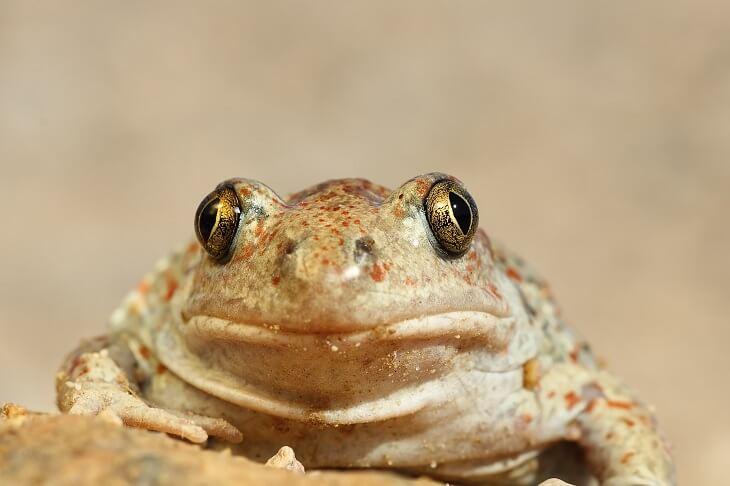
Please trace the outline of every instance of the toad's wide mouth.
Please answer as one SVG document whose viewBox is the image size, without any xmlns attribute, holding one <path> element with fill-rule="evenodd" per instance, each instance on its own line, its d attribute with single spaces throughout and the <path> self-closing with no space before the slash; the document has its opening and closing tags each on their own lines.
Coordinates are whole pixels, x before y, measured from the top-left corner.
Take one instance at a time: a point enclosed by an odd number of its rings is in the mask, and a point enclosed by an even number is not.
<svg viewBox="0 0 730 486">
<path fill-rule="evenodd" d="M 278 417 L 329 424 L 349 424 L 379 421 L 406 415 L 455 399 L 454 392 L 463 389 L 459 384 L 473 375 L 514 371 L 536 350 L 528 330 L 513 317 L 499 317 L 482 312 L 460 311 L 425 316 L 357 332 L 338 334 L 305 334 L 282 331 L 273 326 L 263 327 L 202 315 L 193 316 L 184 323 L 167 324 L 158 335 L 156 346 L 161 361 L 172 371 L 190 384 L 229 403 Z"/>
<path fill-rule="evenodd" d="M 187 336 L 193 336 L 213 341 L 218 340 L 263 344 L 296 345 L 319 344 L 324 340 L 328 342 L 357 346 L 374 341 L 393 341 L 406 339 L 461 338 L 482 338 L 491 348 L 500 349 L 506 345 L 514 331 L 514 319 L 488 312 L 472 311 L 453 311 L 400 320 L 357 331 L 324 333 L 320 332 L 307 333 L 282 329 L 276 324 L 251 324 L 209 315 L 196 315 L 189 318 L 181 327 L 181 332 Z"/>
</svg>

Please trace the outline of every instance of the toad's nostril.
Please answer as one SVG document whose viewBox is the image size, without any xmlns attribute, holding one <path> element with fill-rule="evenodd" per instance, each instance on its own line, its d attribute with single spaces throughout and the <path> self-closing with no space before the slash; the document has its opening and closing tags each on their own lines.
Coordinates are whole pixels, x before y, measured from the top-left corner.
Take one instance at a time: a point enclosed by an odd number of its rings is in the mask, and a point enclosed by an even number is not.
<svg viewBox="0 0 730 486">
<path fill-rule="evenodd" d="M 292 254 L 295 250 L 297 246 L 297 244 L 294 240 L 290 239 L 286 239 L 288 240 L 285 240 L 282 246 L 282 252 L 284 255 L 288 255 Z"/>
</svg>

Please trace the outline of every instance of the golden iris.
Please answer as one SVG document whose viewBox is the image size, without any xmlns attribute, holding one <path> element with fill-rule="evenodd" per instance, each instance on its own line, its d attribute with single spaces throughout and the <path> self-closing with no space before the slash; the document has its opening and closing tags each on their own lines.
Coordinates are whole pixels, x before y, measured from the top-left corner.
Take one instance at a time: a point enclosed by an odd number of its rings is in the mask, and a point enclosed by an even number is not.
<svg viewBox="0 0 730 486">
<path fill-rule="evenodd" d="M 469 249 L 478 225 L 478 211 L 474 200 L 460 183 L 450 180 L 442 180 L 434 183 L 425 199 L 425 206 L 426 216 L 433 235 L 440 248 L 452 256 L 461 256 Z"/>
</svg>

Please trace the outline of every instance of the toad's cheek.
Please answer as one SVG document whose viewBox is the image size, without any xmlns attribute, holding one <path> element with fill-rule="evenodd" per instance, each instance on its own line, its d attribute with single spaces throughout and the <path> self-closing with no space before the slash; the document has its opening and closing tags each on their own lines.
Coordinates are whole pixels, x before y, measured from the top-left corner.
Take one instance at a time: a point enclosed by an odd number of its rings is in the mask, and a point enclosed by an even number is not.
<svg viewBox="0 0 730 486">
<path fill-rule="evenodd" d="M 335 424 L 348 424 L 378 421 L 410 414 L 455 399 L 465 383 L 478 383 L 487 374 L 503 373 L 511 379 L 520 375 L 523 363 L 536 354 L 537 345 L 529 327 L 520 325 L 514 317 L 499 317 L 477 312 L 450 312 L 396 323 L 361 332 L 331 335 L 296 334 L 204 316 L 195 316 L 186 323 L 164 327 L 158 335 L 156 345 L 161 361 L 171 370 L 191 385 L 230 403 L 275 416 L 298 420 L 312 420 Z M 513 386 L 521 386 L 521 378 Z"/>
</svg>

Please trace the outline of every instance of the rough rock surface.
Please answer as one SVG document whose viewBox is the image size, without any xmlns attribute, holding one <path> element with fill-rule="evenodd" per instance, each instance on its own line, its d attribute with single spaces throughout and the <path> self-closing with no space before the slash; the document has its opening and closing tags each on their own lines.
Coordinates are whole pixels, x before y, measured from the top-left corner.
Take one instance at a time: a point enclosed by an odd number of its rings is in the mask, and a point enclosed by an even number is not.
<svg viewBox="0 0 730 486">
<path fill-rule="evenodd" d="M 201 485 L 205 484 L 336 485 L 364 486 L 377 485 L 435 484 L 427 479 L 410 479 L 383 472 L 310 472 L 306 474 L 297 473 L 291 449 L 283 449 L 272 462 L 277 467 L 266 466 L 221 452 L 202 450 L 197 446 L 156 433 L 123 427 L 110 418 L 36 414 L 15 405 L 4 405 L 0 417 L 0 483 L 4 484 L 113 485 Z"/>
<path fill-rule="evenodd" d="M 26 485 L 45 484 L 82 486 L 87 485 L 163 485 L 253 484 L 307 486 L 319 485 L 334 486 L 383 486 L 440 484 L 426 478 L 413 479 L 382 471 L 314 471 L 305 473 L 293 450 L 285 446 L 264 465 L 224 452 L 202 449 L 198 446 L 154 432 L 124 427 L 115 415 L 100 414 L 96 417 L 33 413 L 15 404 L 4 404 L 0 410 L 0 484 Z M 557 479 L 550 479 L 539 486 L 572 486 Z"/>
</svg>

